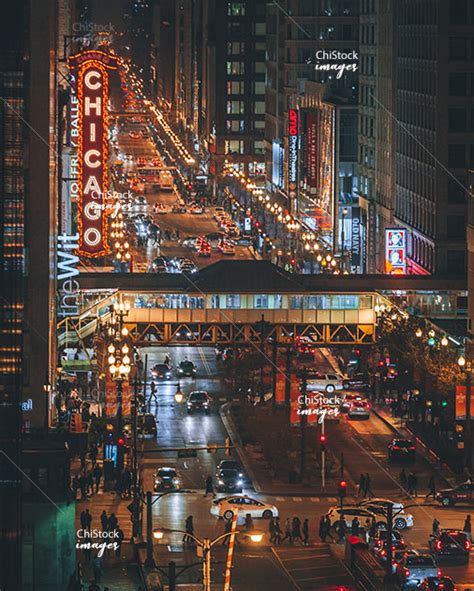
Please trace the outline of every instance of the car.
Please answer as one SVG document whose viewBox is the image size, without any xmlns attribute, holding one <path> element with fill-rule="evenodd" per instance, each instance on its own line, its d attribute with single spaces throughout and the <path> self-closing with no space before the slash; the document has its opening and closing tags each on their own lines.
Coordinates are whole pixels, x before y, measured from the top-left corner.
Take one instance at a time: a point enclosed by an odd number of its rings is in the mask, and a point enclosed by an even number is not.
<svg viewBox="0 0 474 591">
<path fill-rule="evenodd" d="M 377 516 L 371 511 L 362 507 L 354 506 L 348 506 L 343 508 L 335 507 L 331 507 L 327 513 L 331 519 L 332 523 L 339 521 L 343 518 L 347 528 L 351 528 L 352 522 L 355 517 L 357 517 L 360 523 L 360 528 L 365 530 L 365 523 L 368 518 L 371 522 L 374 518 L 377 522 Z"/>
<path fill-rule="evenodd" d="M 219 244 L 218 248 L 222 254 L 227 255 L 235 255 L 235 248 L 234 246 L 231 242 L 222 240 Z"/>
<path fill-rule="evenodd" d="M 212 399 L 206 391 L 192 391 L 189 395 L 187 399 L 187 413 L 190 414 L 197 410 L 203 410 L 206 414 L 210 414 L 211 411 Z"/>
<path fill-rule="evenodd" d="M 199 247 L 198 246 L 197 256 L 202 257 L 210 257 L 211 255 L 211 245 L 206 241 L 201 243 Z"/>
<path fill-rule="evenodd" d="M 155 202 L 152 209 L 154 214 L 160 214 L 158 215 L 166 214 L 167 212 L 167 210 L 164 204 L 159 202 Z"/>
<path fill-rule="evenodd" d="M 436 495 L 435 499 L 444 506 L 452 506 L 459 503 L 465 503 L 472 504 L 474 500 L 474 484 L 468 481 L 455 487 L 440 490 Z"/>
<path fill-rule="evenodd" d="M 368 382 L 367 375 L 363 373 L 358 373 L 350 377 L 343 380 L 343 388 L 346 390 L 352 390 L 350 389 L 359 390 L 364 390 L 368 388 Z"/>
<path fill-rule="evenodd" d="M 471 546 L 471 542 L 467 533 L 463 531 L 455 530 L 440 530 L 437 535 L 431 535 L 429 541 L 430 551 L 438 563 L 442 560 L 445 561 L 458 561 L 467 564 L 469 561 Z"/>
<path fill-rule="evenodd" d="M 411 440 L 398 438 L 393 438 L 388 445 L 388 455 L 390 460 L 405 460 L 414 461 L 416 453 L 415 443 Z"/>
<path fill-rule="evenodd" d="M 399 563 L 403 558 L 406 554 L 406 543 L 402 540 L 392 540 L 392 573 L 395 573 Z M 388 553 L 388 540 L 385 541 L 373 547 L 373 551 L 374 555 L 382 565 L 386 565 Z"/>
<path fill-rule="evenodd" d="M 194 363 L 188 360 L 184 360 L 179 363 L 177 367 L 178 375 L 184 377 L 195 377 L 197 372 L 197 371 L 196 367 Z"/>
<path fill-rule="evenodd" d="M 393 527 L 398 530 L 402 530 L 414 526 L 414 518 L 412 514 L 406 512 L 403 504 L 398 502 L 394 502 L 388 499 L 374 498 L 366 499 L 360 502 L 357 506 L 367 509 L 375 513 L 378 517 L 387 515 L 387 505 L 392 505 L 392 511 Z M 381 527 L 385 528 L 385 524 L 378 522 Z"/>
<path fill-rule="evenodd" d="M 226 230 L 229 236 L 236 237 L 238 237 L 240 233 L 240 231 L 239 227 L 234 223 L 227 225 Z"/>
<path fill-rule="evenodd" d="M 172 205 L 171 212 L 173 213 L 177 213 L 182 214 L 187 213 L 186 205 L 183 203 L 175 203 Z"/>
<path fill-rule="evenodd" d="M 150 263 L 149 268 L 149 272 L 159 273 L 160 272 L 169 272 L 169 261 L 163 257 L 157 257 Z"/>
<path fill-rule="evenodd" d="M 237 470 L 227 469 L 223 469 L 217 471 L 215 479 L 216 483 L 216 488 L 217 492 L 236 492 L 241 493 L 243 490 L 244 481 Z"/>
<path fill-rule="evenodd" d="M 340 408 L 341 413 L 346 413 L 349 411 L 350 407 L 353 402 L 358 400 L 362 400 L 362 398 L 359 394 L 353 393 L 345 393 Z"/>
<path fill-rule="evenodd" d="M 268 519 L 279 516 L 279 511 L 275 505 L 265 503 L 247 496 L 246 494 L 239 496 L 230 496 L 215 500 L 212 505 L 210 510 L 211 514 L 218 517 L 222 517 L 227 520 L 232 519 L 234 511 L 242 512 L 245 515 L 250 514 L 252 518 L 261 518 Z"/>
<path fill-rule="evenodd" d="M 198 239 L 198 237 L 192 236 L 188 236 L 181 241 L 181 245 L 187 247 L 192 248 L 196 248 L 196 243 Z"/>
<path fill-rule="evenodd" d="M 189 213 L 195 215 L 199 215 L 204 214 L 204 209 L 201 205 L 197 204 L 191 204 L 188 209 Z"/>
<path fill-rule="evenodd" d="M 355 418 L 370 419 L 371 405 L 367 400 L 358 400 L 352 401 L 347 412 L 349 418 Z"/>
<path fill-rule="evenodd" d="M 415 589 L 426 577 L 437 577 L 442 576 L 442 572 L 438 567 L 434 559 L 431 555 L 427 554 L 408 553 L 402 558 L 398 564 L 396 571 L 397 580 L 402 590 Z"/>
<path fill-rule="evenodd" d="M 157 430 L 156 419 L 154 415 L 149 413 L 142 415 L 138 415 L 137 420 L 138 433 L 145 435 L 149 435 L 156 436 Z"/>
<path fill-rule="evenodd" d="M 169 490 L 179 490 L 182 485 L 182 481 L 176 469 L 172 467 L 160 467 L 154 475 L 154 491 Z"/>
<path fill-rule="evenodd" d="M 225 213 L 225 212 L 224 208 L 220 207 L 215 207 L 213 215 L 214 219 L 216 219 Z"/>
<path fill-rule="evenodd" d="M 457 591 L 456 585 L 451 577 L 443 576 L 429 577 L 425 578 L 422 582 L 417 588 L 422 591 L 435 591 L 439 590 L 446 591 Z"/>
<path fill-rule="evenodd" d="M 341 377 L 336 374 L 327 374 L 315 373 L 313 374 L 309 374 L 307 381 L 307 392 L 318 391 L 324 391 L 328 393 L 332 393 L 338 390 L 343 390 L 343 383 Z"/>
<path fill-rule="evenodd" d="M 238 472 L 240 478 L 246 479 L 244 470 L 242 466 L 238 461 L 234 460 L 230 460 L 224 459 L 226 460 L 221 460 L 217 466 L 217 471 L 224 470 L 233 470 Z"/>
<path fill-rule="evenodd" d="M 220 242 L 226 238 L 226 237 L 225 233 L 221 232 L 212 232 L 205 235 L 205 239 L 213 248 L 217 248 Z"/>
<path fill-rule="evenodd" d="M 151 375 L 156 379 L 171 379 L 172 375 L 172 373 L 171 369 L 168 365 L 164 364 L 156 364 L 151 370 Z"/>
</svg>

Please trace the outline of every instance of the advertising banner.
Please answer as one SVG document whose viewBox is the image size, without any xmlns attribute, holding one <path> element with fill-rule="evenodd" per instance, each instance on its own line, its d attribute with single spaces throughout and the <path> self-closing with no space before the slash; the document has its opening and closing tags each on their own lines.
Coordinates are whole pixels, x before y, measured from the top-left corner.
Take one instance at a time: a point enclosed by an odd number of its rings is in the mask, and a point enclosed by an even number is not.
<svg viewBox="0 0 474 591">
<path fill-rule="evenodd" d="M 310 194 L 316 194 L 318 181 L 318 170 L 317 161 L 318 157 L 317 152 L 317 133 L 318 117 L 316 112 L 308 112 L 306 116 L 306 180 Z"/>
<path fill-rule="evenodd" d="M 351 263 L 353 267 L 360 268 L 362 260 L 361 253 L 362 255 L 362 246 L 361 223 L 361 207 L 351 207 L 352 214 L 351 223 Z"/>
<path fill-rule="evenodd" d="M 455 411 L 456 415 L 456 420 L 466 420 L 466 397 L 467 391 L 465 385 L 457 385 L 456 388 Z M 471 391 L 470 411 L 470 415 L 471 419 L 474 418 L 474 398 Z"/>
<path fill-rule="evenodd" d="M 288 113 L 289 119 L 288 155 L 288 159 L 287 163 L 288 169 L 288 191 L 290 199 L 295 199 L 296 197 L 298 170 L 298 136 L 299 130 L 298 111 L 295 109 L 290 109 Z"/>
<path fill-rule="evenodd" d="M 285 404 L 285 383 L 286 381 L 284 372 L 278 371 L 276 373 L 276 404 Z"/>
<path fill-rule="evenodd" d="M 387 274 L 406 274 L 406 230 L 401 228 L 387 228 L 385 238 L 386 247 L 385 252 L 385 265 Z"/>
<path fill-rule="evenodd" d="M 106 409 L 105 407 L 107 417 L 115 417 L 117 412 L 117 388 L 116 384 L 113 380 L 109 372 L 107 372 L 106 375 L 105 403 Z"/>
</svg>

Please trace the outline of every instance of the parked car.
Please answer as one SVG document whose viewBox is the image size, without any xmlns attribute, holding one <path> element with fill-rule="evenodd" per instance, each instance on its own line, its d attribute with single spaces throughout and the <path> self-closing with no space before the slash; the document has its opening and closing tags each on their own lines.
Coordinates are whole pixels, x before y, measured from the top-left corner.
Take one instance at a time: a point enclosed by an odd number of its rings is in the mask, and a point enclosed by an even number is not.
<svg viewBox="0 0 474 591">
<path fill-rule="evenodd" d="M 177 368 L 178 372 L 178 375 L 184 377 L 195 377 L 197 372 L 197 371 L 196 367 L 194 363 L 188 360 L 184 360 L 179 363 Z"/>
<path fill-rule="evenodd" d="M 388 446 L 388 454 L 390 460 L 406 460 L 413 461 L 415 460 L 416 450 L 414 442 L 406 439 L 395 438 L 391 440 Z"/>
<path fill-rule="evenodd" d="M 220 499 L 216 499 L 213 503 L 210 511 L 212 515 L 219 517 L 223 517 L 228 520 L 232 518 L 235 511 L 241 511 L 245 516 L 248 512 L 254 518 L 263 518 L 267 519 L 279 516 L 279 512 L 276 506 L 251 498 L 245 495 L 239 496 L 231 496 Z"/>
<path fill-rule="evenodd" d="M 452 506 L 459 503 L 465 503 L 472 504 L 474 500 L 474 483 L 468 482 L 464 483 L 452 488 L 441 489 L 436 495 L 436 500 L 440 502 L 444 506 Z"/>
<path fill-rule="evenodd" d="M 441 530 L 436 536 L 430 536 L 429 544 L 431 552 L 438 563 L 442 560 L 449 561 L 458 561 L 467 564 L 469 561 L 471 546 L 471 542 L 467 533 L 463 531 L 455 530 Z"/>
<path fill-rule="evenodd" d="M 203 410 L 206 414 L 210 414 L 211 410 L 212 403 L 212 399 L 206 391 L 193 391 L 188 395 L 187 402 L 187 413 L 191 415 L 194 411 Z"/>
<path fill-rule="evenodd" d="M 215 479 L 216 485 L 216 490 L 219 492 L 228 492 L 241 493 L 243 490 L 244 481 L 237 470 L 227 469 L 217 470 Z"/>
<path fill-rule="evenodd" d="M 179 490 L 182 485 L 182 481 L 176 469 L 172 467 L 160 467 L 154 475 L 154 491 L 167 490 Z"/>
<path fill-rule="evenodd" d="M 350 377 L 343 380 L 343 385 L 344 389 L 349 390 L 353 389 L 356 390 L 364 390 L 368 388 L 368 378 L 366 374 L 362 373 L 358 373 Z"/>
<path fill-rule="evenodd" d="M 328 393 L 332 393 L 338 390 L 343 390 L 343 382 L 341 377 L 335 374 L 324 374 L 316 373 L 314 374 L 309 374 L 307 381 L 307 392 L 318 391 L 324 391 Z"/>
<path fill-rule="evenodd" d="M 168 365 L 164 364 L 156 364 L 151 370 L 151 375 L 156 379 L 171 379 L 172 375 L 172 373 L 171 369 Z"/>
<path fill-rule="evenodd" d="M 442 576 L 441 572 L 432 556 L 428 554 L 419 554 L 411 553 L 404 556 L 398 565 L 396 570 L 397 580 L 402 590 L 415 589 L 426 577 L 437 577 Z"/>
<path fill-rule="evenodd" d="M 355 418 L 370 419 L 370 412 L 371 407 L 370 403 L 366 400 L 354 400 L 350 405 L 348 411 L 348 418 Z"/>
</svg>

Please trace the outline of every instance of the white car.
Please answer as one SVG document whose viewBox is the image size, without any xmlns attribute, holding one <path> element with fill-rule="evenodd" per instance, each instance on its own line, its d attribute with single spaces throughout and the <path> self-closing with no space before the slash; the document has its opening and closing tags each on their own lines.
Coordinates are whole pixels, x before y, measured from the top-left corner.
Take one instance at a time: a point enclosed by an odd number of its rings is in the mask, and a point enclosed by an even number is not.
<svg viewBox="0 0 474 591">
<path fill-rule="evenodd" d="M 371 404 L 366 400 L 360 399 L 362 400 L 355 400 L 350 403 L 348 410 L 348 418 L 355 418 L 370 419 L 370 412 Z"/>
<path fill-rule="evenodd" d="M 307 380 L 307 392 L 318 391 L 324 391 L 328 393 L 332 393 L 336 391 L 343 390 L 343 382 L 342 377 L 335 374 L 321 374 L 312 374 Z"/>
<path fill-rule="evenodd" d="M 388 499 L 374 498 L 361 501 L 358 506 L 369 510 L 379 515 L 383 512 L 385 513 L 387 505 L 391 503 L 393 510 L 393 525 L 395 529 L 400 530 L 415 526 L 414 525 L 414 518 L 412 514 L 406 512 L 402 503 L 392 501 Z"/>
<path fill-rule="evenodd" d="M 245 515 L 250 514 L 252 518 L 263 518 L 267 519 L 279 516 L 279 512 L 276 506 L 262 502 L 244 495 L 237 496 L 228 496 L 220 499 L 216 499 L 213 503 L 210 510 L 211 514 L 217 517 L 222 517 L 228 520 L 232 518 L 233 512 L 238 511 Z"/>
<path fill-rule="evenodd" d="M 376 514 L 366 508 L 355 506 L 345 506 L 342 510 L 338 507 L 332 507 L 329 509 L 327 514 L 330 516 L 332 524 L 333 524 L 343 518 L 345 522 L 346 528 L 351 528 L 353 519 L 357 516 L 361 530 L 365 528 L 366 520 L 369 519 L 375 518 L 378 522 Z"/>
<path fill-rule="evenodd" d="M 231 255 L 229 256 L 235 255 L 235 248 L 233 244 L 231 242 L 227 241 L 221 241 L 218 246 L 218 248 L 222 254 L 227 255 Z"/>
<path fill-rule="evenodd" d="M 213 216 L 216 220 L 221 216 L 225 214 L 225 210 L 221 207 L 216 207 L 214 211 L 214 215 Z"/>
</svg>

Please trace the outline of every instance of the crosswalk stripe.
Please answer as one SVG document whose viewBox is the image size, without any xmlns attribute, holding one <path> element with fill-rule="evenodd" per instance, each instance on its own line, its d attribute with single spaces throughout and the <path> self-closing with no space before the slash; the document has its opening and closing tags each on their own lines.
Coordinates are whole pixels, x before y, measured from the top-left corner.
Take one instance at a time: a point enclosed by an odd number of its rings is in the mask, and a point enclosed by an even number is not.
<svg viewBox="0 0 474 591">
<path fill-rule="evenodd" d="M 320 498 L 318 497 L 312 497 L 310 498 L 311 502 L 320 502 Z"/>
<path fill-rule="evenodd" d="M 294 502 L 302 502 L 302 498 L 300 497 L 294 497 L 292 498 Z"/>
</svg>

